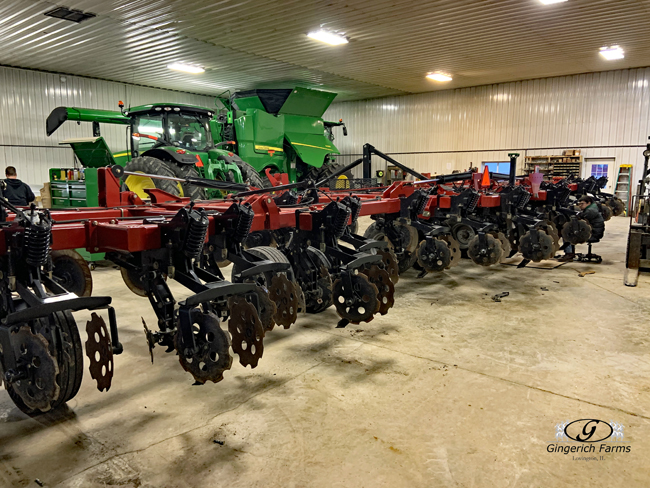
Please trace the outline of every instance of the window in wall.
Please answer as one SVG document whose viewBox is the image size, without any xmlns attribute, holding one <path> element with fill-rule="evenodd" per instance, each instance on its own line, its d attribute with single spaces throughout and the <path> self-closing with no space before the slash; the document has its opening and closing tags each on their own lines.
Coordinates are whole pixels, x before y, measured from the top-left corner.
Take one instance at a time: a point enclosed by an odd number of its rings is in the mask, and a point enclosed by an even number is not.
<svg viewBox="0 0 650 488">
<path fill-rule="evenodd" d="M 487 166 L 489 172 L 504 174 L 509 174 L 511 162 L 483 162 L 483 171 Z"/>
<path fill-rule="evenodd" d="M 591 176 L 594 176 L 595 178 L 606 177 L 608 176 L 608 164 L 592 164 L 591 169 Z"/>
</svg>

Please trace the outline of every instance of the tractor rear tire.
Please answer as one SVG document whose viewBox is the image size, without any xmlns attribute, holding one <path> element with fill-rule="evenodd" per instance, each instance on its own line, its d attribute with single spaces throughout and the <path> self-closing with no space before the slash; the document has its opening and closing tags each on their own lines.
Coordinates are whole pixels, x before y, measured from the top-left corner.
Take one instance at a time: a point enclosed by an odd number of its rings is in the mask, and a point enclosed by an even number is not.
<svg viewBox="0 0 650 488">
<path fill-rule="evenodd" d="M 266 184 L 265 181 L 260 174 L 256 171 L 254 167 L 248 163 L 244 161 L 237 161 L 236 163 L 242 175 L 243 183 L 260 189 L 271 186 L 270 183 Z"/>
<path fill-rule="evenodd" d="M 333 163 L 326 163 L 320 168 L 316 168 L 312 167 L 303 177 L 302 180 L 310 179 L 316 183 L 332 175 L 343 168 L 345 165 L 339 162 L 335 162 Z M 341 179 L 352 179 L 353 175 L 351 170 L 349 170 L 344 173 L 337 178 Z"/>
<path fill-rule="evenodd" d="M 201 178 L 201 177 L 196 169 L 193 165 L 178 165 L 174 163 L 167 163 L 174 173 L 176 177 L 181 178 Z M 188 197 L 192 200 L 205 200 L 206 196 L 205 189 L 198 186 L 185 183 L 181 185 L 183 189 L 183 196 Z"/>
<path fill-rule="evenodd" d="M 141 156 L 133 159 L 125 165 L 124 170 L 130 172 L 136 172 L 154 175 L 163 176 L 176 177 L 174 172 L 167 163 L 159 159 L 149 156 Z M 180 196 L 180 188 L 177 182 L 168 180 L 158 179 L 149 179 L 149 181 L 132 176 L 129 176 L 124 179 L 128 189 L 137 193 L 140 198 L 149 198 L 143 191 L 146 188 L 156 188 L 162 190 L 175 196 Z M 129 181 L 131 181 L 131 186 L 129 187 Z"/>
</svg>

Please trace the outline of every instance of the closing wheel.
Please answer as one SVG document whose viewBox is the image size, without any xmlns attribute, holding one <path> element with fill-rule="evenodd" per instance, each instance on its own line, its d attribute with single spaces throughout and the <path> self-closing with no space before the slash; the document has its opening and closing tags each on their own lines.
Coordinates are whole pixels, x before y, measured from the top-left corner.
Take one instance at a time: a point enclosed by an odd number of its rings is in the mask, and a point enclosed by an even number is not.
<svg viewBox="0 0 650 488">
<path fill-rule="evenodd" d="M 382 257 L 382 263 L 383 267 L 388 274 L 393 284 L 397 284 L 399 280 L 399 264 L 394 254 L 389 250 L 384 250 L 378 249 L 376 253 Z"/>
<path fill-rule="evenodd" d="M 82 256 L 77 252 L 73 250 L 58 250 L 51 253 L 53 265 L 52 274 L 54 280 L 69 292 L 74 293 L 80 297 L 87 297 L 91 296 L 93 287 L 92 276 L 88 264 Z"/>
<path fill-rule="evenodd" d="M 10 339 L 22 378 L 13 382 L 9 387 L 12 398 L 17 395 L 22 403 L 16 405 L 23 410 L 23 406 L 29 410 L 25 413 L 31 413 L 35 411 L 46 412 L 52 408 L 52 404 L 57 401 L 61 392 L 57 379 L 60 371 L 56 359 L 50 354 L 48 341 L 40 334 L 34 334 L 28 326 L 23 326 L 16 332 L 11 333 Z"/>
<path fill-rule="evenodd" d="M 16 390 L 16 384 L 4 384 L 10 397 L 19 409 L 28 415 L 34 416 L 56 408 L 75 397 L 79 390 L 83 376 L 83 347 L 76 323 L 70 311 L 57 312 L 37 322 L 35 326 L 35 333 L 29 333 L 36 337 L 45 338 L 50 356 L 56 359 L 58 370 L 56 377 L 56 383 L 59 389 L 58 395 L 50 395 L 49 405 L 44 405 L 44 409 L 32 408 L 26 404 Z M 45 383 L 39 383 L 39 385 L 45 388 Z M 21 344 L 17 344 L 19 351 Z M 15 339 L 11 339 L 13 345 Z M 25 337 L 30 337 L 27 333 Z M 35 339 L 41 343 L 40 339 Z M 44 353 L 42 357 L 47 357 Z M 38 344 L 34 347 L 38 348 Z"/>
<path fill-rule="evenodd" d="M 562 229 L 562 237 L 564 241 L 573 245 L 585 243 L 591 235 L 591 226 L 586 221 L 578 219 L 574 217 L 566 223 Z"/>
<path fill-rule="evenodd" d="M 369 281 L 377 287 L 379 304 L 379 313 L 383 315 L 387 314 L 389 309 L 393 307 L 394 303 L 394 285 L 387 272 L 376 265 L 373 265 L 361 271 L 364 274 L 368 277 Z"/>
<path fill-rule="evenodd" d="M 451 235 L 448 234 L 437 237 L 444 241 L 448 244 L 450 252 L 450 263 L 448 268 L 451 268 L 457 266 L 462 258 L 462 254 L 459 243 Z"/>
<path fill-rule="evenodd" d="M 333 283 L 329 270 L 331 264 L 323 252 L 311 246 L 307 248 L 307 252 L 317 269 L 313 270 L 312 275 L 317 276 L 315 282 L 310 284 L 311 292 L 306 294 L 306 312 L 312 314 L 321 313 L 333 304 Z"/>
<path fill-rule="evenodd" d="M 607 199 L 606 203 L 612 210 L 614 216 L 618 216 L 622 215 L 625 211 L 625 204 L 620 198 L 616 197 L 611 197 Z"/>
<path fill-rule="evenodd" d="M 379 292 L 376 286 L 370 282 L 367 276 L 363 274 L 349 274 L 350 284 L 346 284 L 347 277 L 343 276 L 335 281 L 333 287 L 334 302 L 338 315 L 354 324 L 358 324 L 362 322 L 369 322 L 374 318 L 374 314 L 379 310 L 380 304 L 378 298 Z"/>
<path fill-rule="evenodd" d="M 255 291 L 258 299 L 259 307 L 258 313 L 260 321 L 265 332 L 273 330 L 275 323 L 274 318 L 277 312 L 276 304 L 269 298 L 268 290 L 258 285 Z"/>
<path fill-rule="evenodd" d="M 466 224 L 456 224 L 452 229 L 452 235 L 456 240 L 459 244 L 461 250 L 468 249 L 471 241 L 476 235 L 476 231 L 470 226 Z"/>
<path fill-rule="evenodd" d="M 485 234 L 483 240 L 480 235 L 476 235 L 469 243 L 468 250 L 469 257 L 477 264 L 484 266 L 488 266 L 496 264 L 500 262 L 502 254 L 501 242 L 489 234 Z"/>
<path fill-rule="evenodd" d="M 298 285 L 293 281 L 289 280 L 284 274 L 274 275 L 271 281 L 269 289 L 269 298 L 277 305 L 277 312 L 274 318 L 275 322 L 287 329 L 297 320 L 297 315 L 301 299 Z"/>
<path fill-rule="evenodd" d="M 398 268 L 400 274 L 410 269 L 417 260 L 417 257 L 415 252 L 419 243 L 419 237 L 417 229 L 409 225 L 398 222 L 393 222 L 393 228 L 389 231 L 393 238 L 389 238 L 386 228 L 379 228 L 376 223 L 371 224 L 364 233 L 364 237 L 376 240 L 382 240 L 388 243 L 390 249 L 394 254 L 398 261 Z"/>
<path fill-rule="evenodd" d="M 557 253 L 560 249 L 560 237 L 557 228 L 554 223 L 550 220 L 545 220 L 543 224 L 538 227 L 543 230 L 553 239 L 554 245 L 554 253 Z"/>
<path fill-rule="evenodd" d="M 610 206 L 605 203 L 603 203 L 598 205 L 601 214 L 604 220 L 605 221 L 610 221 L 613 215 L 613 210 Z"/>
<path fill-rule="evenodd" d="M 394 228 L 398 235 L 396 242 L 392 242 L 393 248 L 401 250 L 395 253 L 398 260 L 399 269 L 400 275 L 409 269 L 410 269 L 417 260 L 416 250 L 419 243 L 419 237 L 417 229 L 409 225 L 399 222 L 395 222 Z"/>
<path fill-rule="evenodd" d="M 223 380 L 223 373 L 231 368 L 233 359 L 229 351 L 231 340 L 229 334 L 220 327 L 218 317 L 212 313 L 203 313 L 198 309 L 193 309 L 190 314 L 196 347 L 196 352 L 188 354 L 187 348 L 183 344 L 180 331 L 175 334 L 175 347 L 178 352 L 180 363 L 184 370 L 190 373 L 198 383 L 203 384 L 207 381 L 218 382 Z"/>
<path fill-rule="evenodd" d="M 422 240 L 416 251 L 418 264 L 425 270 L 430 273 L 442 271 L 450 266 L 451 262 L 451 253 L 448 243 L 442 240 L 434 238 Z"/>
<path fill-rule="evenodd" d="M 275 303 L 276 307 L 273 317 L 274 323 L 280 325 L 287 329 L 294 323 L 297 317 L 297 313 L 299 298 L 297 290 L 299 290 L 297 283 L 287 277 L 285 272 L 277 273 L 268 272 L 251 277 L 250 280 L 267 290 L 271 301 Z M 273 262 L 289 264 L 288 260 L 284 254 L 276 248 L 260 246 L 248 249 L 248 252 L 259 258 Z M 232 270 L 232 281 L 237 282 L 241 279 L 236 277 L 241 272 L 236 263 Z M 285 280 L 280 280 L 281 276 Z"/>
<path fill-rule="evenodd" d="M 493 232 L 491 235 L 497 239 L 501 244 L 502 250 L 502 254 L 501 261 L 503 261 L 509 257 L 510 257 L 512 250 L 510 242 L 506 236 L 503 232 Z"/>
<path fill-rule="evenodd" d="M 238 296 L 233 296 L 228 299 L 228 304 L 230 312 L 230 318 L 228 326 L 229 331 L 232 337 L 232 349 L 239 357 L 240 364 L 245 367 L 247 366 L 256 367 L 263 354 L 263 340 L 265 332 L 257 313 L 255 306 L 242 297 Z"/>
<path fill-rule="evenodd" d="M 520 240 L 520 246 L 519 250 L 525 259 L 535 262 L 539 262 L 553 257 L 555 253 L 555 247 L 553 238 L 541 230 L 535 229 L 531 229 L 522 236 Z"/>
</svg>

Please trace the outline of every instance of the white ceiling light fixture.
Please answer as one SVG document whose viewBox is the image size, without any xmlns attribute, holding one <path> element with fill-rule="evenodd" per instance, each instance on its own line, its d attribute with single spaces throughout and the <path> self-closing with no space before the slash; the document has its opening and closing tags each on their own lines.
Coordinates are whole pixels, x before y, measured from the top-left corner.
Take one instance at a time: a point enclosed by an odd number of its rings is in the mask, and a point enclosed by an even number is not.
<svg viewBox="0 0 650 488">
<path fill-rule="evenodd" d="M 318 29 L 320 30 L 309 32 L 307 35 L 308 37 L 330 45 L 339 45 L 346 44 L 349 42 L 348 38 L 343 35 L 330 31 L 322 29 Z"/>
<path fill-rule="evenodd" d="M 172 70 L 179 71 L 192 74 L 198 74 L 202 73 L 206 70 L 199 66 L 183 64 L 184 63 L 172 63 L 167 65 L 167 69 L 168 68 Z"/>
<path fill-rule="evenodd" d="M 431 73 L 426 76 L 428 78 L 436 81 L 443 82 L 448 82 L 453 80 L 452 76 L 446 73 L 438 72 L 434 72 L 436 73 Z"/>
<path fill-rule="evenodd" d="M 615 60 L 624 58 L 624 50 L 620 46 L 616 45 L 615 46 L 605 47 L 600 47 L 600 54 L 607 60 Z"/>
<path fill-rule="evenodd" d="M 562 3 L 567 1 L 569 0 L 540 0 L 541 3 L 547 5 L 551 4 Z"/>
</svg>

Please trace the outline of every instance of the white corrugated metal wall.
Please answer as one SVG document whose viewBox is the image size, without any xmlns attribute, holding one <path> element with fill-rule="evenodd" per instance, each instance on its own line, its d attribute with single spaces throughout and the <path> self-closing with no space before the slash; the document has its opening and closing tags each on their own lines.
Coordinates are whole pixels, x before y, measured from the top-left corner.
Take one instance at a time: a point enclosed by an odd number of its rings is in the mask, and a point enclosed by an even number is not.
<svg viewBox="0 0 650 488">
<path fill-rule="evenodd" d="M 641 154 L 650 133 L 650 68 L 642 68 L 508 83 L 429 93 L 334 104 L 324 116 L 330 120 L 344 119 L 350 134 L 344 138 L 338 129 L 335 143 L 344 155 L 343 162 L 350 162 L 360 154 L 363 144 L 367 142 L 417 171 L 443 174 L 455 169 L 467 169 L 471 163 L 478 167 L 482 161 L 507 161 L 508 152 L 519 152 L 521 166 L 525 155 L 562 154 L 562 149 L 580 149 L 586 158 L 615 158 L 617 164 L 635 164 L 635 181 L 640 177 Z M 610 168 L 610 179 L 615 179 L 617 168 Z M 380 168 L 378 158 L 373 158 L 373 164 Z M 357 176 L 361 176 L 361 168 L 356 168 Z"/>
<path fill-rule="evenodd" d="M 59 106 L 66 106 L 118 110 L 118 100 L 125 101 L 126 107 L 155 102 L 173 102 L 194 104 L 209 107 L 214 106 L 214 98 L 173 91 L 156 89 L 67 75 L 62 75 L 12 68 L 0 67 L 0 173 L 0 178 L 4 178 L 4 167 L 10 165 L 17 167 L 19 178 L 38 189 L 48 178 L 48 169 L 54 167 L 73 167 L 73 154 L 69 146 L 59 146 L 60 141 L 74 137 L 88 137 L 92 135 L 91 124 L 67 122 L 49 138 L 45 132 L 45 121 L 51 110 Z M 110 147 L 116 151 L 126 149 L 126 136 L 125 127 L 102 124 L 101 130 Z"/>
</svg>

